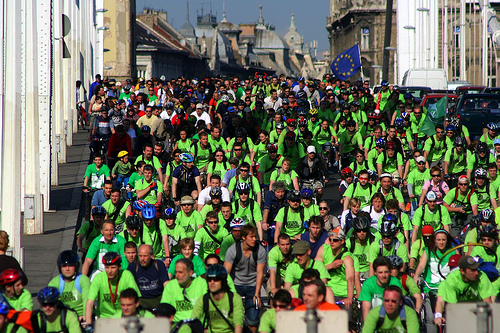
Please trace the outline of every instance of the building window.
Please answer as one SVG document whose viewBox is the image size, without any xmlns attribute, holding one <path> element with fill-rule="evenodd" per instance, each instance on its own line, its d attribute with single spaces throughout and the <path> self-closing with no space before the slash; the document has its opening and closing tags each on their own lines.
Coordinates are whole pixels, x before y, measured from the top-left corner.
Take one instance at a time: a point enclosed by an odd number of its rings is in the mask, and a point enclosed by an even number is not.
<svg viewBox="0 0 500 333">
<path fill-rule="evenodd" d="M 361 31 L 361 49 L 366 50 L 367 50 L 370 48 L 369 43 L 369 28 L 362 28 Z"/>
<path fill-rule="evenodd" d="M 453 38 L 455 42 L 455 47 L 458 48 L 460 47 L 460 26 L 455 26 L 453 29 Z"/>
</svg>

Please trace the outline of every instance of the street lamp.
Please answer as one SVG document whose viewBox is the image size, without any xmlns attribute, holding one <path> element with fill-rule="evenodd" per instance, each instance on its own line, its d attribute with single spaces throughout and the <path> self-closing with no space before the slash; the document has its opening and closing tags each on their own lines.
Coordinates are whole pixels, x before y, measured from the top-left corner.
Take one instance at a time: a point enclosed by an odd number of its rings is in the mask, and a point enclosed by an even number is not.
<svg viewBox="0 0 500 333">
<path fill-rule="evenodd" d="M 394 53 L 394 83 L 396 83 L 398 82 L 397 71 L 397 60 L 396 53 Z M 396 51 L 397 49 L 396 47 L 392 47 L 388 46 L 389 47 L 385 47 L 385 50 L 392 51 Z"/>
<path fill-rule="evenodd" d="M 415 34 L 416 28 L 415 26 L 407 25 L 403 27 L 403 28 L 409 31 L 413 31 L 414 35 L 414 40 L 415 38 Z M 408 55 L 412 54 L 411 53 L 410 45 L 415 43 L 415 39 L 413 42 L 408 41 Z M 414 52 L 413 57 L 413 66 L 411 67 L 415 67 L 415 60 L 416 62 L 415 55 L 416 57 L 415 53 L 417 52 Z"/>
<path fill-rule="evenodd" d="M 371 68 L 374 68 L 372 69 L 377 70 L 378 68 L 379 72 L 379 82 L 383 81 L 382 80 L 382 70 L 381 72 L 382 66 L 378 65 L 372 65 Z"/>
<path fill-rule="evenodd" d="M 425 7 L 420 7 L 416 9 L 417 11 L 423 14 L 427 14 L 427 17 L 424 17 L 420 16 L 419 18 L 421 22 L 422 30 L 419 31 L 419 40 L 421 45 L 419 45 L 419 50 L 425 49 L 425 53 L 426 67 L 430 67 L 430 48 L 428 45 L 430 37 L 429 34 L 429 26 L 430 24 L 429 19 L 430 9 Z"/>
</svg>

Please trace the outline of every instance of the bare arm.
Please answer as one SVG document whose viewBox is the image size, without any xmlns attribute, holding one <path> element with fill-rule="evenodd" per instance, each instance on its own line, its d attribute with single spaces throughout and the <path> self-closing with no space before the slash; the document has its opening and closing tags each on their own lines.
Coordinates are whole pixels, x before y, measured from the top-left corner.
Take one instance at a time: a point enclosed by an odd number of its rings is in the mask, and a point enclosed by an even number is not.
<svg viewBox="0 0 500 333">
<path fill-rule="evenodd" d="M 88 276 L 89 276 L 90 268 L 93 262 L 93 260 L 89 258 L 85 258 L 84 262 L 82 266 L 82 274 Z"/>
<path fill-rule="evenodd" d="M 274 243 L 277 244 L 278 244 L 278 237 L 281 231 L 282 226 L 282 222 L 275 221 L 276 225 L 274 239 Z"/>
<path fill-rule="evenodd" d="M 427 254 L 425 250 L 422 254 L 422 257 L 421 257 L 417 268 L 416 269 L 415 273 L 414 278 L 415 283 L 418 283 L 420 274 L 423 272 L 427 264 Z"/>
<path fill-rule="evenodd" d="M 92 316 L 94 304 L 94 301 L 90 299 L 87 299 L 85 315 L 85 321 L 86 325 L 91 325 L 92 323 Z"/>
<path fill-rule="evenodd" d="M 418 233 L 419 229 L 419 226 L 415 225 L 413 226 L 412 239 L 412 244 L 416 242 L 417 240 Z"/>
<path fill-rule="evenodd" d="M 367 301 L 362 301 L 362 306 L 363 318 L 365 321 L 368 314 L 371 309 L 371 303 Z"/>
</svg>

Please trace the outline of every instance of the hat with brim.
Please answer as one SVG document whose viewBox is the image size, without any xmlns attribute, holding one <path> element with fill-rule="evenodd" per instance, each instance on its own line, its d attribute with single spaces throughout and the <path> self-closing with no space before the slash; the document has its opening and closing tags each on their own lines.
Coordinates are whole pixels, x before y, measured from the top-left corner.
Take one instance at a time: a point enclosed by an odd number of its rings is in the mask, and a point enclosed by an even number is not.
<svg viewBox="0 0 500 333">
<path fill-rule="evenodd" d="M 478 268 L 480 264 L 474 257 L 466 255 L 461 257 L 458 263 L 459 268 L 464 270 L 467 268 L 474 270 L 478 269 Z"/>
<path fill-rule="evenodd" d="M 181 205 L 188 204 L 194 204 L 195 202 L 191 196 L 183 196 L 181 199 L 180 203 Z"/>
<path fill-rule="evenodd" d="M 293 244 L 292 255 L 302 255 L 306 253 L 310 248 L 309 242 L 305 241 L 306 240 L 303 240 L 296 242 L 294 246 Z"/>
</svg>

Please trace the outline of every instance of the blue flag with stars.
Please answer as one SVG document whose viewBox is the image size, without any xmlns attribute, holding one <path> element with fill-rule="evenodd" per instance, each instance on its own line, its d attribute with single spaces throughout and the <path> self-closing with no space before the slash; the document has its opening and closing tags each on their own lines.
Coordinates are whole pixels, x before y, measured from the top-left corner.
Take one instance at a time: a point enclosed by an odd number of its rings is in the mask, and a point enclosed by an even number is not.
<svg viewBox="0 0 500 333">
<path fill-rule="evenodd" d="M 359 46 L 357 43 L 356 45 L 340 53 L 334 60 L 331 66 L 331 68 L 336 77 L 343 81 L 347 79 L 358 72 L 361 67 Z"/>
</svg>

